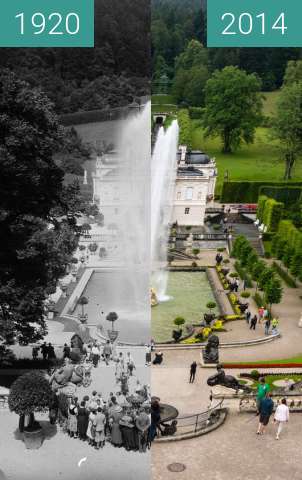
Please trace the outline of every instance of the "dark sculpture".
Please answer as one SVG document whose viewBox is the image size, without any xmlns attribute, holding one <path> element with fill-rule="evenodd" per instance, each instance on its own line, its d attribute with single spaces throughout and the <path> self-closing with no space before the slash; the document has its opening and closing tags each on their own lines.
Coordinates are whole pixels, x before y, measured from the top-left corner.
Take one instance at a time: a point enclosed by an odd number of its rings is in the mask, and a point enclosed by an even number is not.
<svg viewBox="0 0 302 480">
<path fill-rule="evenodd" d="M 225 387 L 234 389 L 237 393 L 240 390 L 244 390 L 245 392 L 249 392 L 252 390 L 248 386 L 240 384 L 238 380 L 234 377 L 230 375 L 226 375 L 221 365 L 217 365 L 217 374 L 214 375 L 208 378 L 207 383 L 210 386 L 220 385 Z"/>
<path fill-rule="evenodd" d="M 208 339 L 207 345 L 206 346 L 203 351 L 203 360 L 205 364 L 211 364 L 218 363 L 219 361 L 219 338 L 215 335 L 211 335 Z"/>
</svg>

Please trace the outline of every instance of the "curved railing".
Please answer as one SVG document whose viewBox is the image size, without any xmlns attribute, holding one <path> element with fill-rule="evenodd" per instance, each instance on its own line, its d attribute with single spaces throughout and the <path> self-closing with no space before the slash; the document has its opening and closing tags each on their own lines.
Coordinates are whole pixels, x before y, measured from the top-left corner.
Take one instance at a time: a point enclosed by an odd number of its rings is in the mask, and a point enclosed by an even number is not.
<svg viewBox="0 0 302 480">
<path fill-rule="evenodd" d="M 222 399 L 214 406 L 203 412 L 191 415 L 181 416 L 176 417 L 175 419 L 177 422 L 177 430 L 175 434 L 170 436 L 159 436 L 157 440 L 166 439 L 170 439 L 202 433 L 203 430 L 209 429 L 219 422 L 221 415 L 222 411 L 224 410 L 222 406 L 224 399 Z"/>
</svg>

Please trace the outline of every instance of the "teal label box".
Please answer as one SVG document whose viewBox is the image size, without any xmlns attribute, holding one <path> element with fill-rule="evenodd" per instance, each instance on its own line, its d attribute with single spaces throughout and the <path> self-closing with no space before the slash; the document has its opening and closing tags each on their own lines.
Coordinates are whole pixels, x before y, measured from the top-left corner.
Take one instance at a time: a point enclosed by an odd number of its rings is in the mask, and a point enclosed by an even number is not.
<svg viewBox="0 0 302 480">
<path fill-rule="evenodd" d="M 207 47 L 302 47 L 302 0 L 207 0 Z"/>
<path fill-rule="evenodd" d="M 1 2 L 0 11 L 0 47 L 94 47 L 94 0 L 10 0 Z"/>
</svg>

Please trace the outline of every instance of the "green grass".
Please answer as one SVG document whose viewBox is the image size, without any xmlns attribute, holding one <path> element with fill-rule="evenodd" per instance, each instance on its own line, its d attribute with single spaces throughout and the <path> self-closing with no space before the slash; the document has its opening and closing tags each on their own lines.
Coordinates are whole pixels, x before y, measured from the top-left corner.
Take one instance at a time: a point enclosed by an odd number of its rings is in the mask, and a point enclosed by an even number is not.
<svg viewBox="0 0 302 480">
<path fill-rule="evenodd" d="M 267 116 L 271 116 L 275 114 L 276 112 L 276 102 L 280 92 L 277 90 L 278 91 L 268 92 L 263 92 L 263 96 L 265 97 L 263 104 L 263 115 Z"/>
<path fill-rule="evenodd" d="M 302 365 L 302 354 L 296 356 L 283 359 L 262 360 L 259 360 L 255 359 L 254 361 L 246 362 L 224 362 L 227 364 L 233 363 L 236 364 L 247 365 L 262 364 L 266 365 L 277 364 L 284 364 L 297 363 Z"/>
<path fill-rule="evenodd" d="M 220 194 L 224 178 L 225 171 L 228 171 L 228 178 L 232 181 L 238 181 L 242 180 L 249 181 L 283 181 L 284 168 L 284 164 L 279 156 L 278 143 L 269 139 L 269 129 L 265 128 L 258 128 L 256 132 L 254 143 L 249 145 L 243 144 L 242 147 L 232 154 L 225 154 L 221 153 L 221 141 L 218 137 L 205 139 L 203 133 L 203 129 L 198 120 L 193 120 L 192 123 L 193 128 L 192 133 L 192 143 L 193 149 L 202 150 L 209 154 L 211 157 L 215 157 L 218 170 L 218 176 L 216 188 L 216 194 Z M 302 161 L 297 161 L 292 181 L 300 181 L 302 177 Z"/>
</svg>

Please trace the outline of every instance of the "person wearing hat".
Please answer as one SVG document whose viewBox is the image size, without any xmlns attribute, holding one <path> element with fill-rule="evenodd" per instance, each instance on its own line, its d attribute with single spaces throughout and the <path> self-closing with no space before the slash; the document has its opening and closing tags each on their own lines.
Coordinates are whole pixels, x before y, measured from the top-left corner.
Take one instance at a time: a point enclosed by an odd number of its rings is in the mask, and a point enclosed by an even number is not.
<svg viewBox="0 0 302 480">
<path fill-rule="evenodd" d="M 109 409 L 108 415 L 109 417 L 109 421 L 111 428 L 111 442 L 114 446 L 119 447 L 121 447 L 123 443 L 122 435 L 120 426 L 119 422 L 123 416 L 123 410 L 121 406 L 117 403 L 117 400 L 115 396 L 112 396 L 111 399 L 112 405 Z"/>
<path fill-rule="evenodd" d="M 139 411 L 138 415 L 136 418 L 135 424 L 137 429 L 138 435 L 138 444 L 139 452 L 144 452 L 146 451 L 147 443 L 148 431 L 150 424 L 150 420 L 149 415 L 148 415 L 143 407 L 141 407 Z"/>
</svg>

